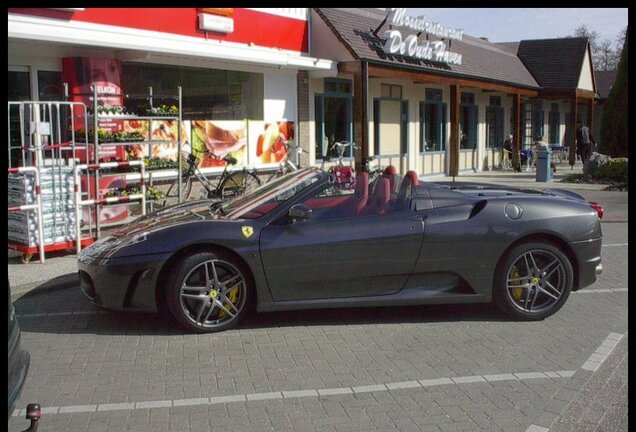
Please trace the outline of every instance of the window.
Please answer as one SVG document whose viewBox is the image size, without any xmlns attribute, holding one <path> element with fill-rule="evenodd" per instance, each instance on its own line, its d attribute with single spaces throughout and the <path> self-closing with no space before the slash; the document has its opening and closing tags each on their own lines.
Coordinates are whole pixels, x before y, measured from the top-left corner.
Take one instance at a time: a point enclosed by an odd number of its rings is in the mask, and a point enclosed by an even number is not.
<svg viewBox="0 0 636 432">
<path fill-rule="evenodd" d="M 24 72 L 8 71 L 8 101 L 18 101 L 31 100 L 30 91 L 30 76 L 29 72 Z"/>
<path fill-rule="evenodd" d="M 490 96 L 490 103 L 486 110 L 486 148 L 501 148 L 503 145 L 503 138 L 504 110 L 501 104 L 501 96 Z"/>
<path fill-rule="evenodd" d="M 461 103 L 464 104 L 474 104 L 475 102 L 475 97 L 474 93 L 468 93 L 462 92 L 461 95 Z"/>
<path fill-rule="evenodd" d="M 38 71 L 38 85 L 39 101 L 59 101 L 64 100 L 64 91 L 61 72 L 53 71 Z"/>
<path fill-rule="evenodd" d="M 473 93 L 461 93 L 460 114 L 460 124 L 461 128 L 460 143 L 460 150 L 475 149 L 477 145 L 477 124 L 478 108 L 474 103 L 475 98 Z"/>
<path fill-rule="evenodd" d="M 403 98 L 402 97 L 402 86 L 398 85 L 385 84 L 381 84 L 381 98 L 399 99 Z"/>
<path fill-rule="evenodd" d="M 426 101 L 435 102 L 433 101 L 441 102 L 442 100 L 442 90 L 440 89 L 433 89 L 427 88 L 425 91 L 425 95 Z"/>
<path fill-rule="evenodd" d="M 350 80 L 329 78 L 324 81 L 325 94 L 316 94 L 315 99 L 315 114 L 316 124 L 315 147 L 316 159 L 321 159 L 325 156 L 337 157 L 337 152 L 335 148 L 332 148 L 335 142 L 352 142 L 352 94 L 351 92 L 352 84 Z M 353 149 L 349 147 L 345 149 L 345 157 L 353 157 Z"/>
<path fill-rule="evenodd" d="M 30 75 L 28 71 L 8 71 L 8 101 L 24 101 L 31 100 L 30 83 Z M 9 144 L 10 148 L 10 159 L 8 162 L 11 167 L 21 166 L 22 154 L 21 148 L 22 144 L 20 138 L 21 134 L 20 129 L 19 111 L 17 106 L 10 106 L 9 118 L 10 136 L 11 139 Z"/>
<path fill-rule="evenodd" d="M 327 93 L 348 94 L 352 94 L 352 85 L 350 80 L 339 79 L 335 78 L 326 78 L 324 81 L 324 92 Z"/>
<path fill-rule="evenodd" d="M 559 108 L 558 104 L 554 103 L 551 106 L 551 110 L 549 113 L 549 129 L 550 135 L 549 144 L 560 145 L 560 115 Z"/>
<path fill-rule="evenodd" d="M 127 109 L 138 112 L 138 106 L 147 104 L 146 96 L 149 87 L 153 87 L 153 94 L 167 96 L 176 94 L 178 86 L 182 86 L 182 117 L 186 120 L 200 119 L 221 120 L 248 119 L 263 120 L 264 81 L 263 74 L 246 72 L 159 65 L 125 63 L 123 69 L 122 84 L 127 93 L 137 95 L 126 100 Z M 177 102 L 174 97 L 155 97 L 153 105 L 164 104 L 171 105 Z"/>
<path fill-rule="evenodd" d="M 445 122 L 446 124 L 446 104 L 442 104 L 442 91 L 437 89 L 426 89 L 426 101 L 420 103 L 420 152 L 445 151 L 446 133 Z"/>
<path fill-rule="evenodd" d="M 533 141 L 540 140 L 544 138 L 544 116 L 543 105 L 541 101 L 534 101 L 532 105 L 532 133 Z"/>
</svg>

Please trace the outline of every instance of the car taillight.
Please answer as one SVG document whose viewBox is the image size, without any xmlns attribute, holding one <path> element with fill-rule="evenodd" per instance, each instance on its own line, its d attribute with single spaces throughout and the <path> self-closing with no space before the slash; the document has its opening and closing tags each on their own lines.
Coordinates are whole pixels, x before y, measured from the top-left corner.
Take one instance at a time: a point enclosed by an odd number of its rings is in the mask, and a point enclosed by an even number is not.
<svg viewBox="0 0 636 432">
<path fill-rule="evenodd" d="M 602 206 L 599 203 L 595 202 L 589 202 L 590 206 L 595 210 L 597 211 L 598 218 L 601 219 L 602 219 L 604 214 L 604 210 Z"/>
</svg>

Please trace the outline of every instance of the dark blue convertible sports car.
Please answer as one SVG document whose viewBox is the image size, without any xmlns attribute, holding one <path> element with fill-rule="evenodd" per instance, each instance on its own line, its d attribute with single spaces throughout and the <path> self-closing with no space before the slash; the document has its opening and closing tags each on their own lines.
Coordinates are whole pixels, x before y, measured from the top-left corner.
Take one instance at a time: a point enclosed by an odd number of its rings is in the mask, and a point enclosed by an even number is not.
<svg viewBox="0 0 636 432">
<path fill-rule="evenodd" d="M 331 174 L 312 167 L 288 174 L 248 194 L 225 202 L 206 200 L 182 203 L 150 214 L 100 240 L 80 253 L 78 263 L 82 291 L 97 305 L 113 309 L 137 311 L 166 310 L 182 325 L 193 332 L 213 332 L 231 328 L 253 307 L 260 311 L 318 308 L 483 302 L 493 302 L 517 320 L 541 320 L 558 311 L 571 292 L 592 284 L 601 270 L 601 207 L 573 193 L 552 189 L 539 191 L 460 183 L 440 184 L 420 182 L 413 171 L 401 177 L 388 172 L 370 185 L 367 174 L 358 174 L 355 190 L 342 190 Z"/>
</svg>

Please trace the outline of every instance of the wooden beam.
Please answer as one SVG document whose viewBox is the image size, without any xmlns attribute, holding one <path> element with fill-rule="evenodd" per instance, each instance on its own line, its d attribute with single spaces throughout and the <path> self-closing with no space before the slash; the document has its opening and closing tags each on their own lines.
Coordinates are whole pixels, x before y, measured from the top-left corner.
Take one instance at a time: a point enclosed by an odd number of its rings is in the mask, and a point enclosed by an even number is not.
<svg viewBox="0 0 636 432">
<path fill-rule="evenodd" d="M 521 95 L 533 97 L 539 95 L 539 90 L 517 87 L 510 85 L 500 84 L 463 78 L 458 78 L 422 71 L 415 71 L 376 65 L 369 65 L 369 77 L 376 78 L 393 78 L 404 79 L 442 84 L 446 84 L 464 87 L 471 87 L 486 90 L 496 91 L 513 94 L 517 93 Z"/>
<path fill-rule="evenodd" d="M 572 169 L 576 159 L 576 152 L 577 120 L 577 106 L 578 102 L 576 94 L 570 99 L 570 104 L 571 122 L 569 126 L 571 129 L 571 142 L 569 146 L 569 164 Z"/>
<path fill-rule="evenodd" d="M 587 126 L 589 127 L 590 131 L 592 131 L 594 126 L 594 114 L 593 116 L 594 99 L 589 99 L 587 100 L 588 118 L 588 124 Z M 594 151 L 591 148 L 590 153 L 591 155 L 591 151 Z"/>
<path fill-rule="evenodd" d="M 460 126 L 459 122 L 460 116 L 460 93 L 459 86 L 455 85 L 450 85 L 450 134 L 449 143 L 450 147 L 449 164 L 449 175 L 454 177 L 458 175 L 459 171 L 459 155 L 460 133 Z"/>
<path fill-rule="evenodd" d="M 576 93 L 577 97 L 582 98 L 587 98 L 594 99 L 595 95 L 595 93 L 594 91 L 578 89 L 577 88 Z"/>
<path fill-rule="evenodd" d="M 513 114 L 513 142 L 514 144 L 512 158 L 512 165 L 515 170 L 520 170 L 521 163 L 520 159 L 521 131 L 520 111 L 521 105 L 521 98 L 520 94 L 513 94 L 512 108 Z"/>
<path fill-rule="evenodd" d="M 353 141 L 361 148 L 355 151 L 356 169 L 361 172 L 363 167 L 362 158 L 369 154 L 368 111 L 368 74 L 367 69 L 369 65 L 365 62 L 349 62 L 345 63 L 340 63 L 346 71 L 353 74 L 353 88 L 354 92 L 353 105 Z"/>
</svg>

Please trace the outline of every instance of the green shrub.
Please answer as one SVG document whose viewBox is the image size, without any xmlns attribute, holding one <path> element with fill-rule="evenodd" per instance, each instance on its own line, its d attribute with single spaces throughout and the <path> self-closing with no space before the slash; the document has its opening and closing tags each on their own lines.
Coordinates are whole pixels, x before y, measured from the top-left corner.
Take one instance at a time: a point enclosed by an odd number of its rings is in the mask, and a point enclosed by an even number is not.
<svg viewBox="0 0 636 432">
<path fill-rule="evenodd" d="M 628 158 L 616 158 L 605 164 L 600 166 L 594 176 L 594 180 L 618 182 L 623 183 L 628 183 Z"/>
</svg>

